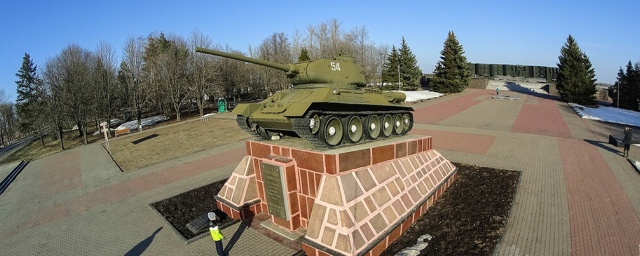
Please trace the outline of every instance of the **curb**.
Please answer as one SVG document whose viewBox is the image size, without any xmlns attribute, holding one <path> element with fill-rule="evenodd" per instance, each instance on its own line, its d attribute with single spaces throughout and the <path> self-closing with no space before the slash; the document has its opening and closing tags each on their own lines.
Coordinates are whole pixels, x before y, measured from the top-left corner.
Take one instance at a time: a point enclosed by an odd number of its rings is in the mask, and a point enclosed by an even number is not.
<svg viewBox="0 0 640 256">
<path fill-rule="evenodd" d="M 123 172 L 123 171 L 119 165 L 115 160 L 108 150 L 106 148 L 104 143 L 100 143 L 103 148 L 107 154 L 108 156 L 109 154 L 109 156 L 113 162 L 118 168 L 121 172 L 122 174 Z"/>
<path fill-rule="evenodd" d="M 21 161 L 10 173 L 1 183 L 0 181 L 0 195 L 4 192 L 17 177 L 21 172 L 29 163 L 29 161 Z"/>
</svg>

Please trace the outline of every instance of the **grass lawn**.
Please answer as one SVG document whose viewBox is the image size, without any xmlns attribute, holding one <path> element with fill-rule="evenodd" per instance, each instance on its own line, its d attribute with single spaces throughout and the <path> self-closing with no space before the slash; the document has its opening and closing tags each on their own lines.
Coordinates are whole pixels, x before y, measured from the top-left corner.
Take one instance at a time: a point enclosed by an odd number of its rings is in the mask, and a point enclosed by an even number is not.
<svg viewBox="0 0 640 256">
<path fill-rule="evenodd" d="M 250 138 L 251 136 L 239 128 L 235 120 L 235 115 L 228 113 L 220 114 L 221 117 L 209 118 L 208 121 L 201 121 L 197 119 L 164 126 L 144 131 L 139 133 L 135 133 L 110 140 L 110 144 L 111 154 L 123 171 L 132 171 L 143 167 L 173 159 L 200 151 L 213 148 L 222 145 L 240 141 Z"/>
<path fill-rule="evenodd" d="M 10 162 L 26 160 L 31 161 L 39 159 L 62 151 L 58 140 L 55 135 L 52 135 L 44 137 L 44 146 L 39 138 L 8 156 L 0 161 L 0 164 L 10 163 Z M 83 136 L 80 136 L 78 130 L 68 131 L 63 133 L 63 140 L 65 149 L 69 149 L 84 145 L 84 140 Z M 87 136 L 88 143 L 93 143 L 103 139 L 103 134 L 93 135 L 93 133 L 98 129 L 90 124 L 87 128 L 88 129 Z"/>
</svg>

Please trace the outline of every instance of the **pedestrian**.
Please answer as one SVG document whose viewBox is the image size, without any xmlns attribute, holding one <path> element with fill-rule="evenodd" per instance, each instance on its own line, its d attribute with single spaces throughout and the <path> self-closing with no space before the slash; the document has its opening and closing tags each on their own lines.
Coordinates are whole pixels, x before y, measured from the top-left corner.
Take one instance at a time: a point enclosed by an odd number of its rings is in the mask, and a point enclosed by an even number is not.
<svg viewBox="0 0 640 256">
<path fill-rule="evenodd" d="M 632 139 L 633 134 L 632 133 L 632 128 L 628 127 L 626 127 L 624 133 L 624 137 L 623 141 L 624 145 L 624 155 L 627 159 L 629 155 L 630 146 Z"/>
<path fill-rule="evenodd" d="M 224 250 L 223 244 L 221 240 L 224 238 L 220 231 L 218 227 L 218 223 L 217 222 L 219 221 L 217 215 L 213 212 L 209 212 L 208 215 L 210 228 L 209 229 L 216 246 L 216 250 L 219 256 L 227 256 L 227 255 Z"/>
<path fill-rule="evenodd" d="M 499 88 L 496 88 L 496 94 L 498 97 L 499 93 Z"/>
</svg>

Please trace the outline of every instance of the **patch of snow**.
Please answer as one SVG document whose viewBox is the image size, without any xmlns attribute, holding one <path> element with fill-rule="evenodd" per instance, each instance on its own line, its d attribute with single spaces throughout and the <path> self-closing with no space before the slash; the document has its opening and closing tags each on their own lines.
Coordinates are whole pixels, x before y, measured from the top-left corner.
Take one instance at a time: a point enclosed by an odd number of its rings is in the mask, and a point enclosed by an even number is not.
<svg viewBox="0 0 640 256">
<path fill-rule="evenodd" d="M 608 122 L 633 126 L 640 126 L 640 112 L 617 108 L 611 107 L 600 106 L 599 108 L 592 108 L 586 107 L 578 104 L 572 103 L 568 103 L 576 112 L 581 118 Z"/>
<path fill-rule="evenodd" d="M 424 91 L 400 91 L 401 92 L 405 94 L 406 96 L 405 102 L 411 102 L 423 100 L 426 100 L 443 96 L 444 94 L 439 93 L 426 90 Z M 394 92 L 398 92 L 398 91 L 394 91 Z"/>
<path fill-rule="evenodd" d="M 117 119 L 111 119 L 110 122 L 111 125 L 115 125 L 123 122 L 121 120 L 116 118 Z M 100 123 L 100 126 L 105 125 L 106 125 L 106 121 L 104 121 Z"/>
<path fill-rule="evenodd" d="M 165 116 L 157 115 L 159 116 L 154 116 L 146 118 L 141 119 L 141 123 L 142 127 L 153 125 L 170 119 L 169 117 Z M 116 128 L 116 130 L 121 130 L 126 129 L 133 130 L 137 129 L 137 120 L 131 120 L 133 121 L 126 122 Z"/>
<path fill-rule="evenodd" d="M 425 240 L 430 241 L 432 238 L 432 236 L 428 234 L 423 234 L 425 235 L 421 235 L 417 240 L 417 243 L 409 247 L 407 247 L 403 249 L 399 252 L 394 255 L 397 256 L 416 256 L 420 255 L 420 251 L 428 246 L 428 242 L 423 241 Z"/>
<path fill-rule="evenodd" d="M 636 171 L 640 172 L 640 162 L 635 160 L 628 159 L 629 161 L 635 169 Z"/>
</svg>

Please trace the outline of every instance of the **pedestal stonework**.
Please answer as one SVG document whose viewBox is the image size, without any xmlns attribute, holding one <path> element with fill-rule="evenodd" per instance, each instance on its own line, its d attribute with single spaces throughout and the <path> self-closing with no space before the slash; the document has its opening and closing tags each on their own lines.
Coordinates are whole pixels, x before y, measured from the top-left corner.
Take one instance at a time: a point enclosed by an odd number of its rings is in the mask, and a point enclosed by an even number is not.
<svg viewBox="0 0 640 256">
<path fill-rule="evenodd" d="M 318 151 L 306 145 L 289 145 L 285 142 L 268 142 L 246 141 L 247 154 L 217 196 L 219 208 L 233 218 L 245 219 L 262 212 L 269 214 L 274 223 L 288 230 L 305 234 L 302 238 L 303 248 L 308 255 L 378 255 L 423 214 L 456 178 L 456 168 L 439 153 L 431 148 L 431 137 L 409 136 L 337 149 Z"/>
</svg>

